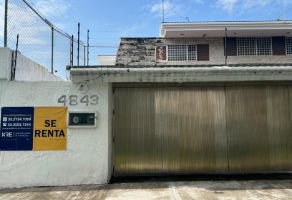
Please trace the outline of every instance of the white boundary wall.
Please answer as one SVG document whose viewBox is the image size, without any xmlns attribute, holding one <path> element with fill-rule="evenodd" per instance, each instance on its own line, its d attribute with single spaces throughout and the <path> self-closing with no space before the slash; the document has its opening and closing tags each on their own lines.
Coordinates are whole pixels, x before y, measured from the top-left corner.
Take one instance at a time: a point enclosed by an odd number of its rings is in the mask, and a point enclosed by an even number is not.
<svg viewBox="0 0 292 200">
<path fill-rule="evenodd" d="M 72 107 L 68 107 L 70 111 L 84 111 L 97 112 L 98 118 L 96 128 L 68 128 L 67 151 L 55 151 L 39 152 L 35 151 L 23 152 L 10 152 L 0 151 L 0 188 L 28 187 L 35 186 L 59 186 L 89 184 L 107 184 L 111 176 L 111 117 L 111 96 L 112 92 L 110 84 L 91 84 L 81 89 L 81 84 L 74 84 L 71 82 L 12 82 L 0 80 L 0 106 L 5 107 L 10 106 L 14 107 L 39 106 L 43 106 L 47 107 L 54 106 L 63 106 L 57 102 L 61 95 L 76 95 L 79 97 L 86 95 L 99 95 L 99 102 L 97 106 L 89 106 L 81 105 Z"/>
<path fill-rule="evenodd" d="M 17 59 L 17 63 L 15 75 L 15 80 L 22 81 L 62 81 L 64 80 L 60 78 L 55 75 L 51 74 L 46 68 L 39 64 L 20 54 L 18 54 Z"/>
<path fill-rule="evenodd" d="M 40 65 L 21 55 L 18 56 L 18 64 L 16 70 L 16 81 L 10 82 L 11 62 L 12 51 L 7 48 L 0 48 L 0 107 L 46 107 L 65 106 L 57 102 L 61 96 L 65 95 L 68 99 L 70 95 L 75 95 L 80 99 L 86 95 L 98 95 L 99 100 L 97 105 L 91 105 L 87 106 L 81 103 L 75 106 L 68 106 L 68 111 L 96 112 L 98 117 L 96 128 L 68 128 L 67 147 L 67 151 L 28 151 L 22 152 L 15 151 L 11 152 L 5 151 L 0 151 L 0 188 L 11 188 L 41 186 L 60 186 L 90 184 L 107 184 L 111 176 L 112 168 L 111 160 L 112 138 L 111 132 L 112 112 L 112 88 L 110 83 L 94 83 L 90 84 L 84 83 L 73 83 L 69 81 L 64 81 L 48 72 L 45 68 Z"/>
<path fill-rule="evenodd" d="M 11 67 L 12 51 L 8 48 L 0 48 L 0 79 L 9 80 L 11 75 Z"/>
<path fill-rule="evenodd" d="M 17 58 L 17 64 L 15 74 L 15 80 L 20 81 L 64 81 L 64 80 L 50 73 L 46 68 L 39 64 L 22 55 L 21 53 L 18 53 Z M 11 73 L 12 57 L 12 52 L 13 51 L 8 48 L 0 48 L 0 79 L 3 79 L 10 80 Z"/>
</svg>

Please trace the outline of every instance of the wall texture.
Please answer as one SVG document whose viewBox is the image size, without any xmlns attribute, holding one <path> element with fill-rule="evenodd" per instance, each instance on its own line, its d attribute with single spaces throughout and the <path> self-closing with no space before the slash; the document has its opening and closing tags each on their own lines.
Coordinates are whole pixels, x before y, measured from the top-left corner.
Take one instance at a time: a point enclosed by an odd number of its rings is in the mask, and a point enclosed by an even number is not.
<svg viewBox="0 0 292 200">
<path fill-rule="evenodd" d="M 17 64 L 15 72 L 15 80 L 20 81 L 62 81 L 64 80 L 50 73 L 46 68 L 39 64 L 22 55 L 19 53 L 17 56 Z M 8 48 L 0 48 L 0 79 L 10 80 L 11 78 L 12 56 L 12 52 L 13 51 Z"/>
<path fill-rule="evenodd" d="M 10 49 L 6 48 L 0 48 L 0 81 L 1 79 L 8 80 L 9 81 L 11 73 L 10 75 L 11 69 L 10 71 L 12 55 Z"/>
<path fill-rule="evenodd" d="M 100 65 L 104 65 L 106 66 L 115 65 L 116 59 L 116 55 L 99 55 L 97 56 L 97 60 L 99 64 Z"/>
<path fill-rule="evenodd" d="M 128 66 L 141 65 L 145 66 L 162 65 L 225 65 L 224 42 L 224 38 L 190 38 L 182 39 L 148 38 L 122 38 L 121 41 L 117 56 L 116 64 L 120 66 Z M 158 61 L 156 59 L 156 47 L 163 46 L 171 45 L 174 44 L 209 44 L 210 61 L 170 61 L 172 62 Z M 287 56 L 229 56 L 227 59 L 227 64 L 283 64 L 292 63 L 292 55 Z"/>
<path fill-rule="evenodd" d="M 17 64 L 16 69 L 16 73 L 15 80 L 22 81 L 61 81 L 64 80 L 50 73 L 46 68 L 39 64 L 20 54 L 18 54 Z"/>
<path fill-rule="evenodd" d="M 0 152 L 0 188 L 42 186 L 58 186 L 88 184 L 104 184 L 108 182 L 111 174 L 111 155 L 110 151 L 111 147 L 111 112 L 111 106 L 110 102 L 111 88 L 109 84 L 90 85 L 84 84 L 82 88 L 80 84 L 73 84 L 70 82 L 14 82 L 0 81 L 0 107 L 13 106 L 13 107 L 30 106 L 64 106 L 58 103 L 59 97 L 63 95 L 77 95 L 78 97 L 86 95 L 99 95 L 99 104 L 96 106 L 81 106 L 69 107 L 69 111 L 84 111 L 97 112 L 98 118 L 96 128 L 68 128 L 67 151 L 49 151 L 39 152 L 35 151 L 27 152 Z"/>
</svg>

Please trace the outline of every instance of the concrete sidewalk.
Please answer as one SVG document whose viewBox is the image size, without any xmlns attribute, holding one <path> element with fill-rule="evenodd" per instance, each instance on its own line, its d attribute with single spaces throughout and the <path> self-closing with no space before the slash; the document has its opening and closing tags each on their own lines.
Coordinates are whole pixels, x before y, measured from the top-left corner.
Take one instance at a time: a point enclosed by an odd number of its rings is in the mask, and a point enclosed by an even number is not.
<svg viewBox="0 0 292 200">
<path fill-rule="evenodd" d="M 119 183 L 102 186 L 83 186 L 61 187 L 37 188 L 0 190 L 0 200 L 105 200 L 145 200 L 163 199 L 180 200 L 189 200 L 193 199 L 204 200 L 266 200 L 274 199 L 279 200 L 292 200 L 292 180 L 288 179 L 289 180 L 266 180 L 244 181 L 195 181 L 161 182 L 157 181 L 129 183 Z"/>
</svg>

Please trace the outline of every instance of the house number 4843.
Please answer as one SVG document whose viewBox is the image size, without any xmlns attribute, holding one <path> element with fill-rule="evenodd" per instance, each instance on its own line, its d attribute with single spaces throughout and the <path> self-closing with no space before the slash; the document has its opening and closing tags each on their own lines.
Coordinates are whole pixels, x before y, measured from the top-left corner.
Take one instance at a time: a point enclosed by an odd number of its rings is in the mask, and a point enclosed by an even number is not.
<svg viewBox="0 0 292 200">
<path fill-rule="evenodd" d="M 65 106 L 74 106 L 83 105 L 87 106 L 94 105 L 98 105 L 99 101 L 99 97 L 96 95 L 88 95 L 82 96 L 74 95 L 66 96 L 68 95 L 62 95 L 58 100 L 58 102 L 59 104 L 63 104 Z"/>
</svg>

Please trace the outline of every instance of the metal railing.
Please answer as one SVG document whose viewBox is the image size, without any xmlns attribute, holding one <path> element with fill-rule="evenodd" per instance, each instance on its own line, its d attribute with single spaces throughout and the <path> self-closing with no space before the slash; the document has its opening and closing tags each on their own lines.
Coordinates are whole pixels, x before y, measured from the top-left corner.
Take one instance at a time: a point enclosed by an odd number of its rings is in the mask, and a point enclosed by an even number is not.
<svg viewBox="0 0 292 200">
<path fill-rule="evenodd" d="M 52 74 L 56 74 L 63 78 L 67 78 L 66 66 L 71 65 L 87 65 L 88 63 L 89 48 L 87 48 L 85 43 L 80 40 L 80 31 L 78 31 L 78 37 L 74 37 L 63 31 L 48 20 L 33 6 L 26 0 L 5 0 L 4 9 L 5 9 L 4 16 L 4 47 L 8 47 L 14 49 L 16 45 L 18 45 L 18 52 L 47 68 Z M 17 35 L 19 35 L 19 42 L 17 43 Z"/>
</svg>

